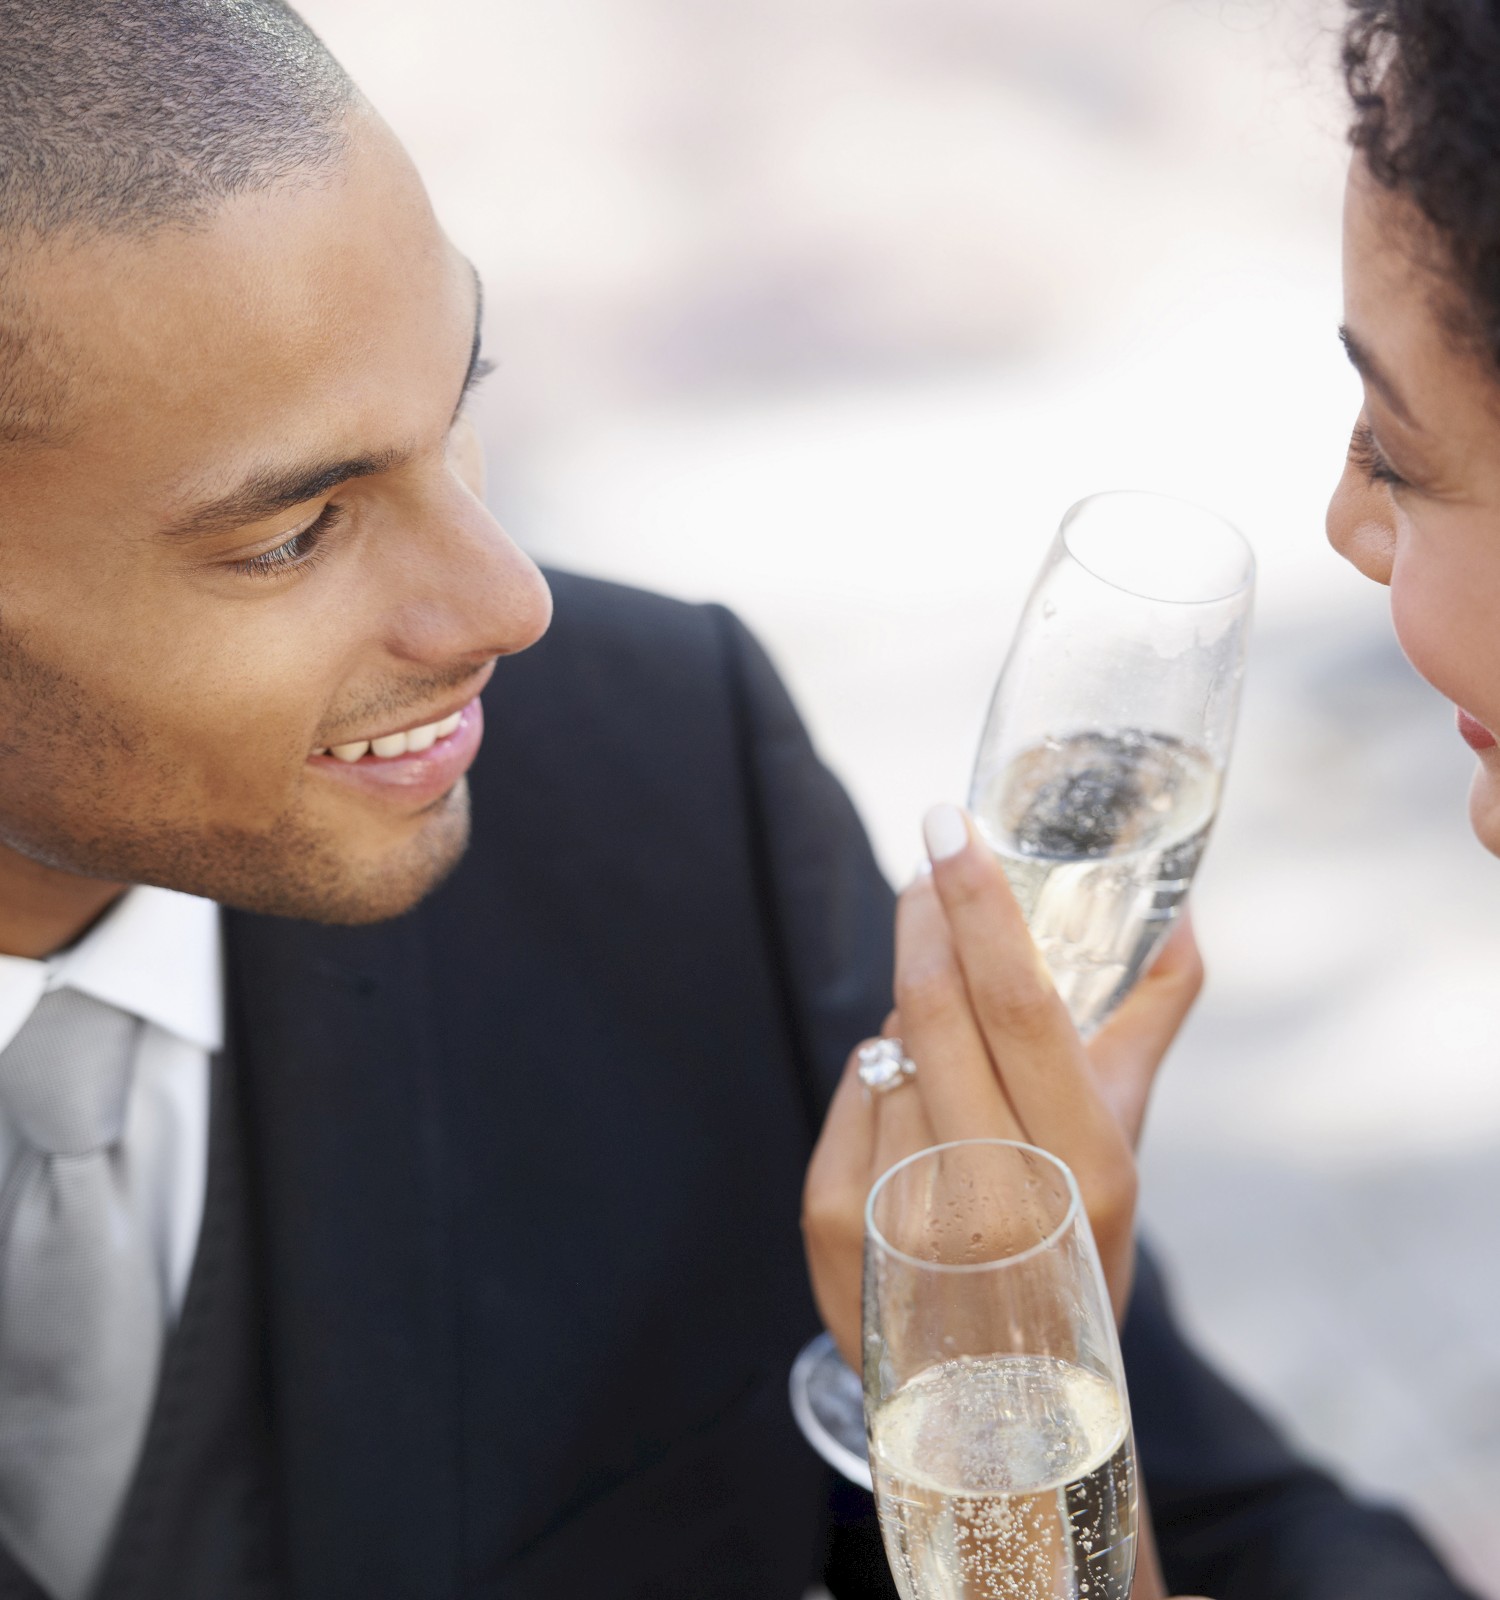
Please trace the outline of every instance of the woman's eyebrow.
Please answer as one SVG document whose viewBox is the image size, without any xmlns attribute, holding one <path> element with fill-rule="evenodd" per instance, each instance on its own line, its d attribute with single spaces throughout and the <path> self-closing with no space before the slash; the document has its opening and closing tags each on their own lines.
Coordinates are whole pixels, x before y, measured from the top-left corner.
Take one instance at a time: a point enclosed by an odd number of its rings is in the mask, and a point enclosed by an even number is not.
<svg viewBox="0 0 1500 1600">
<path fill-rule="evenodd" d="M 1397 417 L 1407 426 L 1415 431 L 1422 431 L 1402 398 L 1398 389 L 1369 351 L 1344 324 L 1338 330 L 1340 340 L 1352 365 L 1368 385 L 1377 392 Z"/>
</svg>

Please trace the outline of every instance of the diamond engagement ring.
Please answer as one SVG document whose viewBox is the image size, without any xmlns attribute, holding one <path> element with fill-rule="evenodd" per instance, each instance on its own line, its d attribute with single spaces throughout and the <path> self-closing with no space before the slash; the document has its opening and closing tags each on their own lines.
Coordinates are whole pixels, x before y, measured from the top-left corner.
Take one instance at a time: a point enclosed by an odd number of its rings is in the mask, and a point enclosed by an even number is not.
<svg viewBox="0 0 1500 1600">
<path fill-rule="evenodd" d="M 857 1052 L 857 1075 L 866 1089 L 878 1093 L 887 1093 L 913 1080 L 916 1072 L 915 1063 L 906 1055 L 901 1039 L 881 1038 L 861 1046 Z"/>
</svg>

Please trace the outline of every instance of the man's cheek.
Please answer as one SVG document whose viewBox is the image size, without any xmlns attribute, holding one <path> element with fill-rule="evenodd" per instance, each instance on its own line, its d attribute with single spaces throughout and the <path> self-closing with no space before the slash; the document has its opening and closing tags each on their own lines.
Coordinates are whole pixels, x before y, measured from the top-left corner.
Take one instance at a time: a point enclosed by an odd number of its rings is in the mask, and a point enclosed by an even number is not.
<svg viewBox="0 0 1500 1600">
<path fill-rule="evenodd" d="M 221 809 L 231 810 L 277 802 L 305 777 L 307 751 L 300 740 L 288 739 L 285 729 L 266 730 L 253 724 L 225 721 L 213 726 L 185 730 L 175 746 L 184 774 L 190 772 Z"/>
<path fill-rule="evenodd" d="M 293 698 L 289 712 L 273 694 L 244 682 L 200 673 L 185 688 L 134 702 L 134 766 L 154 784 L 163 811 L 241 814 L 285 794 L 291 777 L 298 777 L 306 755 L 299 707 Z"/>
</svg>

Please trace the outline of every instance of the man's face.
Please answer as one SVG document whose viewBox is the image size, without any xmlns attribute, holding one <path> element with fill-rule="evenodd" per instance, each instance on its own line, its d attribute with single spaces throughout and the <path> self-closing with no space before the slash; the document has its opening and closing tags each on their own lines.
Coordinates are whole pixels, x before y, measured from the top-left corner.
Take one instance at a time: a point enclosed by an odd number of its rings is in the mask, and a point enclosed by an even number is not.
<svg viewBox="0 0 1500 1600">
<path fill-rule="evenodd" d="M 466 769 L 480 733 L 474 698 L 499 657 L 534 642 L 550 616 L 545 583 L 479 503 L 471 445 L 455 422 L 476 342 L 474 274 L 439 231 L 417 176 L 386 129 L 361 114 L 344 174 L 328 187 L 278 190 L 232 202 L 204 229 L 62 247 L 23 262 L 19 280 L 32 316 L 58 337 L 69 382 L 58 443 L 0 454 L 0 843 L 34 860 L 106 881 L 159 883 L 255 910 L 334 921 L 366 921 L 405 910 L 453 865 L 467 840 Z M 323 752 L 439 722 L 464 707 L 462 723 L 423 752 L 345 762 Z"/>
<path fill-rule="evenodd" d="M 1500 382 L 1480 358 L 1452 336 L 1442 308 L 1454 289 L 1444 281 L 1441 252 L 1409 202 L 1376 186 L 1358 161 L 1351 170 L 1345 210 L 1345 328 L 1351 354 L 1364 380 L 1365 400 L 1343 477 L 1328 510 L 1328 533 L 1333 545 L 1367 576 L 1390 587 L 1393 620 L 1402 648 L 1418 671 L 1458 707 L 1458 730 L 1478 754 L 1470 807 L 1474 830 L 1487 849 L 1500 855 L 1500 602 Z"/>
</svg>

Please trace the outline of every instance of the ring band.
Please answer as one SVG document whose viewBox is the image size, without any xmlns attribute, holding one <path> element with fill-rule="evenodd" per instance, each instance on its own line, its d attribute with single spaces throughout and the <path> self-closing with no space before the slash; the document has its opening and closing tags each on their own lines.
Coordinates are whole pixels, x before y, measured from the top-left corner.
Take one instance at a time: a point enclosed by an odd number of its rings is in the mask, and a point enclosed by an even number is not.
<svg viewBox="0 0 1500 1600">
<path fill-rule="evenodd" d="M 905 1053 L 902 1041 L 896 1038 L 880 1038 L 861 1046 L 856 1053 L 858 1062 L 857 1075 L 866 1089 L 878 1093 L 887 1093 L 911 1081 L 916 1075 L 916 1065 Z"/>
</svg>

